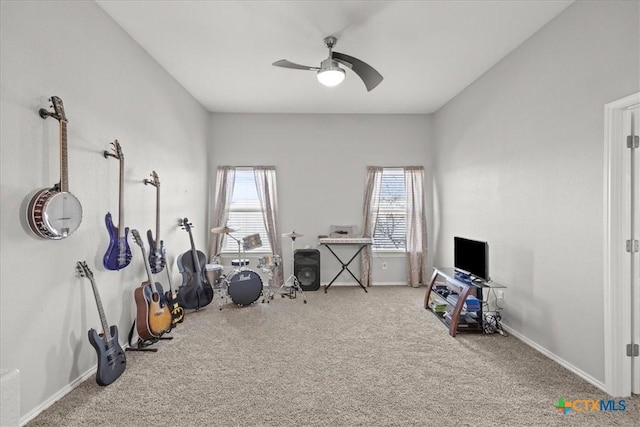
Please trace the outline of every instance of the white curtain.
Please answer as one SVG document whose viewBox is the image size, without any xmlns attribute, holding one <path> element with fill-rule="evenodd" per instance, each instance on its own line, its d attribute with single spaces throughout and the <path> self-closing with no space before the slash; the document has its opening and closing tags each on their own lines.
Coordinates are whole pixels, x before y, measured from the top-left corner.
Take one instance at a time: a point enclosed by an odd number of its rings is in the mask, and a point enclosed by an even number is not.
<svg viewBox="0 0 640 427">
<path fill-rule="evenodd" d="M 232 198 L 235 179 L 235 168 L 231 166 L 220 166 L 217 171 L 215 201 L 213 216 L 211 222 L 212 228 L 219 227 L 223 227 L 227 225 L 229 214 L 229 208 Z M 211 234 L 209 254 L 210 263 L 215 257 L 220 254 L 223 246 L 225 234 Z"/>
<path fill-rule="evenodd" d="M 374 227 L 379 205 L 379 197 L 383 168 L 381 167 L 367 166 L 367 174 L 366 183 L 363 201 L 363 237 L 373 237 Z M 372 246 L 368 245 L 362 250 L 360 259 L 361 267 L 361 281 L 363 286 L 371 286 L 371 264 Z"/>
<path fill-rule="evenodd" d="M 417 287 L 422 284 L 426 284 L 429 278 L 427 274 L 427 238 L 426 219 L 424 209 L 424 167 L 405 167 L 406 211 L 406 250 L 408 265 L 407 281 L 409 286 Z"/>
<path fill-rule="evenodd" d="M 278 255 L 282 258 L 281 242 L 278 224 L 278 208 L 277 197 L 276 174 L 275 167 L 271 166 L 257 166 L 253 168 L 258 196 L 263 214 L 264 223 L 269 241 L 274 255 Z M 282 262 L 273 272 L 273 278 L 272 282 L 274 285 L 283 283 L 283 267 Z"/>
</svg>

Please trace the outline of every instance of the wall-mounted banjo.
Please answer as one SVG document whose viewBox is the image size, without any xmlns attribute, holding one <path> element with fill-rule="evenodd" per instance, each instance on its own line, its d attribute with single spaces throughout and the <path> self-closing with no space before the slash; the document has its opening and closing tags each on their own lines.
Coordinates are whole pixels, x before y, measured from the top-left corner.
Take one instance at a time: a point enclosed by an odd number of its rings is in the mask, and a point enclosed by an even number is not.
<svg viewBox="0 0 640 427">
<path fill-rule="evenodd" d="M 56 96 L 51 96 L 51 100 L 54 113 L 43 108 L 39 110 L 39 115 L 44 119 L 52 117 L 59 121 L 60 131 L 60 182 L 53 187 L 40 190 L 31 198 L 27 208 L 27 221 L 32 231 L 39 237 L 55 240 L 59 240 L 68 237 L 79 227 L 82 219 L 82 206 L 76 197 L 68 191 L 67 128 L 67 121 L 62 100 Z"/>
</svg>

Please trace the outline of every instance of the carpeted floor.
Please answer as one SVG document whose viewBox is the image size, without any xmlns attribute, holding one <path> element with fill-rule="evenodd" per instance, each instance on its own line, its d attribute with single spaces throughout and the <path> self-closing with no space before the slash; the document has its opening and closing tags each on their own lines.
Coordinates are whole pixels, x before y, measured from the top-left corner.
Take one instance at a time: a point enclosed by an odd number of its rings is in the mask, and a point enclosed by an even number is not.
<svg viewBox="0 0 640 427">
<path fill-rule="evenodd" d="M 322 290 L 306 293 L 308 301 L 276 297 L 269 303 L 258 303 L 241 308 L 229 303 L 221 311 L 213 303 L 204 310 L 186 315 L 185 321 L 170 333 L 175 339 L 157 343 L 158 353 L 127 352 L 127 370 L 114 384 L 100 388 L 92 377 L 30 422 L 28 426 L 433 426 L 563 426 L 640 425 L 640 398 L 626 399 L 626 412 L 559 412 L 553 407 L 559 399 L 608 399 L 606 394 L 511 336 L 463 334 L 453 339 L 435 315 L 421 308 L 425 289 L 400 286 L 370 287 L 368 294 L 358 287 L 332 287 L 326 295 Z"/>
</svg>

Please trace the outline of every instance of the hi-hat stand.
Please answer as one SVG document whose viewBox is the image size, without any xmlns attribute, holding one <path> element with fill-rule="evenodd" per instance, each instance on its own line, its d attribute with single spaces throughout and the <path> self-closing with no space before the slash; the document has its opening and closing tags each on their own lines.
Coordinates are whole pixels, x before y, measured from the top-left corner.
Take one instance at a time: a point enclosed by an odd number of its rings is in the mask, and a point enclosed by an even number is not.
<svg viewBox="0 0 640 427">
<path fill-rule="evenodd" d="M 291 244 L 292 248 L 291 255 L 291 274 L 284 282 L 280 288 L 280 290 L 285 290 L 285 293 L 281 293 L 283 297 L 287 296 L 291 299 L 295 299 L 298 291 L 303 298 L 303 302 L 306 304 L 307 302 L 306 297 L 301 287 L 298 279 L 295 274 L 294 260 L 295 244 L 295 239 L 304 235 L 297 233 L 296 234 L 295 229 L 292 233 L 288 233 L 282 234 L 283 237 L 287 237 L 291 238 Z"/>
</svg>

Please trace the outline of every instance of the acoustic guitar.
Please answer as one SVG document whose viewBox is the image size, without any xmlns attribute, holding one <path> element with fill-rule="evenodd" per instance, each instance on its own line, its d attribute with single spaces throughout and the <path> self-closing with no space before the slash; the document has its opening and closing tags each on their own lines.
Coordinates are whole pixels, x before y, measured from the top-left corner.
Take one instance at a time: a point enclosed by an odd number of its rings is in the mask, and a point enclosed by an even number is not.
<svg viewBox="0 0 640 427">
<path fill-rule="evenodd" d="M 204 254 L 196 249 L 191 230 L 193 226 L 186 217 L 181 222 L 181 227 L 188 232 L 190 240 L 191 249 L 180 255 L 177 260 L 177 264 L 180 272 L 183 278 L 183 282 L 178 291 L 178 300 L 180 305 L 185 309 L 198 309 L 207 305 L 212 301 L 214 293 L 211 284 L 209 284 L 204 271 L 204 267 L 206 263 L 206 258 Z"/>
<path fill-rule="evenodd" d="M 119 142 L 116 139 L 112 144 L 112 152 L 107 151 L 103 151 L 103 156 L 108 159 L 110 157 L 119 160 L 119 211 L 118 226 L 116 227 L 113 222 L 111 213 L 109 211 L 105 217 L 105 222 L 110 238 L 109 245 L 103 259 L 103 264 L 106 269 L 111 270 L 119 270 L 129 265 L 131 261 L 132 256 L 128 241 L 128 236 L 129 228 L 124 228 L 124 203 L 123 199 L 124 165 L 124 156 Z"/>
<path fill-rule="evenodd" d="M 124 371 L 126 366 L 126 356 L 118 341 L 118 332 L 117 325 L 108 325 L 97 288 L 92 271 L 90 270 L 85 261 L 78 261 L 76 266 L 79 276 L 88 278 L 91 283 L 98 310 L 103 331 L 103 333 L 99 333 L 93 328 L 88 331 L 88 339 L 96 351 L 98 360 L 96 376 L 96 381 L 99 385 L 104 386 L 109 385 L 119 378 Z"/>
<path fill-rule="evenodd" d="M 152 171 L 151 176 L 152 180 L 146 179 L 143 181 L 145 185 L 149 184 L 156 188 L 156 236 L 154 240 L 151 229 L 147 231 L 147 236 L 149 244 L 149 259 L 151 270 L 154 274 L 160 273 L 164 268 L 166 264 L 166 250 L 164 246 L 164 243 L 160 238 L 160 183 L 159 178 L 156 172 Z"/>
<path fill-rule="evenodd" d="M 75 196 L 69 192 L 67 148 L 67 120 L 62 100 L 56 96 L 51 96 L 51 102 L 55 112 L 50 112 L 43 108 L 39 110 L 39 115 L 44 119 L 52 117 L 58 120 L 60 132 L 60 181 L 52 187 L 40 190 L 31 197 L 26 210 L 27 222 L 30 228 L 35 235 L 42 238 L 54 240 L 64 239 L 73 233 L 79 226 L 82 220 L 83 213 L 81 204 Z"/>
<path fill-rule="evenodd" d="M 144 245 L 139 233 L 135 228 L 131 231 L 135 241 L 140 247 L 142 251 L 148 277 L 148 281 L 143 282 L 141 286 L 135 289 L 134 294 L 137 309 L 136 326 L 138 335 L 145 340 L 152 340 L 160 337 L 166 332 L 170 331 L 172 326 L 172 316 L 163 291 L 161 284 L 156 282 L 151 271 Z"/>
</svg>

